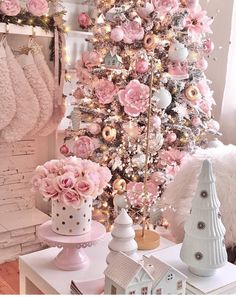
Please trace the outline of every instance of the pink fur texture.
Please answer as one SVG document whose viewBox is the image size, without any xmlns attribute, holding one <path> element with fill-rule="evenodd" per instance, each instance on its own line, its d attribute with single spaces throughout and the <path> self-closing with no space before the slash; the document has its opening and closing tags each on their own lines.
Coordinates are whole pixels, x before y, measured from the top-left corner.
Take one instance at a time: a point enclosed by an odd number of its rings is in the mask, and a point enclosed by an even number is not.
<svg viewBox="0 0 236 297">
<path fill-rule="evenodd" d="M 173 236 L 178 243 L 182 242 L 184 235 L 184 223 L 190 212 L 192 199 L 194 196 L 198 180 L 197 179 L 200 172 L 203 160 L 208 159 L 212 161 L 214 173 L 216 177 L 216 183 L 217 193 L 221 203 L 222 222 L 226 228 L 226 243 L 228 247 L 236 243 L 236 171 L 234 166 L 236 166 L 236 146 L 230 145 L 227 146 L 223 146 L 216 148 L 210 148 L 205 150 L 201 149 L 198 150 L 195 155 L 184 161 L 179 172 L 172 183 L 169 185 L 164 194 L 165 202 L 175 208 L 175 212 L 172 210 L 168 210 L 164 212 L 164 218 L 165 216 L 171 225 L 170 229 Z"/>
</svg>

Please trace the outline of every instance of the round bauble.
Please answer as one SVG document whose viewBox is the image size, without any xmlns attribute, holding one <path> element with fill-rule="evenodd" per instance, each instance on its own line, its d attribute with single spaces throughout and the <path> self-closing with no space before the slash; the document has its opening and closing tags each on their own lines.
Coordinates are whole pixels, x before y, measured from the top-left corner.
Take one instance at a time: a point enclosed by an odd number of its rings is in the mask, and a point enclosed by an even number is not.
<svg viewBox="0 0 236 297">
<path fill-rule="evenodd" d="M 159 116 L 155 115 L 151 118 L 151 125 L 154 129 L 159 130 L 161 126 L 161 118 Z"/>
<path fill-rule="evenodd" d="M 112 28 L 111 35 L 111 39 L 116 42 L 119 42 L 123 40 L 124 36 L 124 32 L 122 28 L 121 27 L 117 27 L 113 29 Z"/>
<path fill-rule="evenodd" d="M 172 133 L 167 134 L 166 139 L 167 142 L 170 143 L 174 143 L 175 142 L 177 138 L 176 134 L 172 132 Z"/>
<path fill-rule="evenodd" d="M 143 74 L 147 72 L 149 67 L 149 65 L 148 61 L 144 59 L 139 59 L 141 60 L 137 60 L 135 65 L 135 69 L 137 73 L 139 73 Z"/>
<path fill-rule="evenodd" d="M 117 133 L 116 129 L 112 127 L 108 126 L 107 126 L 103 129 L 102 133 L 103 139 L 108 142 L 112 142 L 116 139 Z"/>
<path fill-rule="evenodd" d="M 177 41 L 170 45 L 169 52 L 169 59 L 172 61 L 179 62 L 183 62 L 187 59 L 188 55 L 188 50 L 185 46 L 185 45 Z"/>
<path fill-rule="evenodd" d="M 147 51 L 151 51 L 155 49 L 157 45 L 158 41 L 158 37 L 155 35 L 151 33 L 149 33 L 145 35 L 144 40 L 144 47 Z"/>
<path fill-rule="evenodd" d="M 157 185 L 162 185 L 165 181 L 165 177 L 163 173 L 161 172 L 154 172 L 151 176 L 151 181 L 155 183 Z"/>
<path fill-rule="evenodd" d="M 120 209 L 125 208 L 129 207 L 128 206 L 128 201 L 126 195 L 117 195 L 117 193 L 114 197 L 113 202 L 114 206 L 120 208 Z"/>
<path fill-rule="evenodd" d="M 170 105 L 172 101 L 172 97 L 169 91 L 163 87 L 160 88 L 160 89 L 155 92 L 154 93 L 152 99 L 157 102 L 157 107 L 161 109 L 165 109 L 166 108 Z"/>
<path fill-rule="evenodd" d="M 140 17 L 144 19 L 149 17 L 149 16 L 154 10 L 154 5 L 152 3 L 148 2 L 147 2 L 143 5 L 145 6 L 141 6 L 137 8 L 137 11 Z"/>
<path fill-rule="evenodd" d="M 193 85 L 191 85 L 187 87 L 184 92 L 186 97 L 189 101 L 195 101 L 201 98 L 201 94 L 200 91 L 197 86 Z"/>
<path fill-rule="evenodd" d="M 201 59 L 196 62 L 196 67 L 201 70 L 204 71 L 208 68 L 208 64 L 207 60 L 203 57 Z"/>
<path fill-rule="evenodd" d="M 123 194 L 126 190 L 126 188 L 127 184 L 125 180 L 120 178 L 117 178 L 113 183 L 113 190 L 117 192 L 119 194 Z"/>
<path fill-rule="evenodd" d="M 214 43 L 209 39 L 208 39 L 204 41 L 203 44 L 203 49 L 204 53 L 209 54 L 212 52 L 213 52 L 214 48 Z"/>
<path fill-rule="evenodd" d="M 89 132 L 94 135 L 98 135 L 101 131 L 101 126 L 97 123 L 93 123 L 89 124 L 87 128 L 88 132 Z"/>
<path fill-rule="evenodd" d="M 67 144 L 63 144 L 60 148 L 60 153 L 65 156 L 69 153 L 69 148 L 65 145 Z"/>
<path fill-rule="evenodd" d="M 132 157 L 132 165 L 140 169 L 144 168 L 145 162 L 146 161 L 146 157 L 144 153 L 140 152 L 138 153 Z"/>
</svg>

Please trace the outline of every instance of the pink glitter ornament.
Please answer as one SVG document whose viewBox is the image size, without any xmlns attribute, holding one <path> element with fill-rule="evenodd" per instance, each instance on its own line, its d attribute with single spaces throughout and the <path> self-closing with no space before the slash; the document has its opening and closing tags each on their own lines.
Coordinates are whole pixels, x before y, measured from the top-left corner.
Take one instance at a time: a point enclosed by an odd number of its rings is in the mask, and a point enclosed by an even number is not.
<svg viewBox="0 0 236 297">
<path fill-rule="evenodd" d="M 137 72 L 142 74 L 147 72 L 149 67 L 149 65 L 148 61 L 144 60 L 146 59 L 140 59 L 142 60 L 137 60 L 135 66 L 136 73 Z"/>
<path fill-rule="evenodd" d="M 203 45 L 203 49 L 204 53 L 209 54 L 212 52 L 213 52 L 214 48 L 214 43 L 209 39 L 208 39 L 204 41 Z"/>
<path fill-rule="evenodd" d="M 60 153 L 65 156 L 69 153 L 69 148 L 65 145 L 67 144 L 63 144 L 60 148 Z"/>
<path fill-rule="evenodd" d="M 169 133 L 168 135 L 167 133 L 166 140 L 168 143 L 172 143 L 176 141 L 177 137 L 175 133 Z"/>
<path fill-rule="evenodd" d="M 122 28 L 121 27 L 117 27 L 113 29 L 112 28 L 111 35 L 111 39 L 116 42 L 119 42 L 123 40 L 124 36 L 124 32 Z"/>
<path fill-rule="evenodd" d="M 207 60 L 203 57 L 201 59 L 196 62 L 196 67 L 201 70 L 204 71 L 208 68 L 208 64 Z"/>
</svg>

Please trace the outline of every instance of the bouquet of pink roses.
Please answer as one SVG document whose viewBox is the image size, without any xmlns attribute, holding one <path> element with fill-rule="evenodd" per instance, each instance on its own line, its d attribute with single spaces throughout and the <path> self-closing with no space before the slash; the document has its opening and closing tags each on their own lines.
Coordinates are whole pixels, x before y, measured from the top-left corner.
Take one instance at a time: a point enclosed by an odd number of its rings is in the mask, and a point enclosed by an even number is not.
<svg viewBox="0 0 236 297">
<path fill-rule="evenodd" d="M 32 180 L 33 190 L 41 193 L 46 201 L 53 200 L 57 200 L 76 209 L 80 208 L 83 202 L 86 197 L 92 197 L 93 199 L 102 194 L 104 189 L 108 184 L 111 178 L 111 173 L 109 169 L 89 160 L 84 160 L 74 157 L 70 157 L 70 158 L 58 160 L 52 160 L 47 162 L 43 165 L 36 168 L 35 174 Z"/>
</svg>

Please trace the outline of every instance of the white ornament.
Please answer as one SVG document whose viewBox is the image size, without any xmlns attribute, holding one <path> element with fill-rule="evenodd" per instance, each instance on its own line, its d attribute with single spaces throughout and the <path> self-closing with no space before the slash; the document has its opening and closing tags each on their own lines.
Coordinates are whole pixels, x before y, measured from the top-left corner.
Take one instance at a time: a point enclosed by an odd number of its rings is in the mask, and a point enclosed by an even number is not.
<svg viewBox="0 0 236 297">
<path fill-rule="evenodd" d="M 133 165 L 139 168 L 140 169 L 142 169 L 143 168 L 145 164 L 146 158 L 145 154 L 140 150 L 140 149 L 139 147 L 137 154 L 132 157 L 132 165 Z"/>
<path fill-rule="evenodd" d="M 135 240 L 134 241 L 135 233 L 135 232 L 133 228 L 133 222 L 131 218 L 127 213 L 125 209 L 122 209 L 120 214 L 117 217 L 114 222 L 114 227 L 111 232 L 112 238 L 108 246 L 110 251 L 108 255 L 106 260 L 108 264 L 115 255 L 119 252 L 123 252 L 128 255 L 128 256 L 133 258 L 136 259 L 138 258 L 137 253 L 137 244 Z"/>
<path fill-rule="evenodd" d="M 114 197 L 113 201 L 114 207 L 117 213 L 118 213 L 119 209 L 126 208 L 128 207 L 128 202 L 127 198 L 125 194 L 121 195 L 116 194 Z"/>
<path fill-rule="evenodd" d="M 166 108 L 171 104 L 172 100 L 172 96 L 168 90 L 163 87 L 160 88 L 160 89 L 155 92 L 154 93 L 152 99 L 157 102 L 157 107 L 161 109 L 164 108 Z"/>
<path fill-rule="evenodd" d="M 170 45 L 169 52 L 169 59 L 173 61 L 182 62 L 183 62 L 187 59 L 188 55 L 188 50 L 185 46 L 185 45 L 177 41 Z"/>
<path fill-rule="evenodd" d="M 227 261 L 227 254 L 224 241 L 225 229 L 221 220 L 220 209 L 220 202 L 217 196 L 215 184 L 215 179 L 210 161 L 205 160 L 202 167 L 196 192 L 195 197 L 192 202 L 192 210 L 190 216 L 185 224 L 185 236 L 180 254 L 182 261 L 188 265 L 191 272 L 199 276 L 210 276 L 214 274 L 217 269 L 225 265 Z"/>
</svg>

